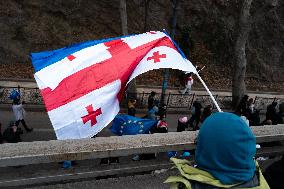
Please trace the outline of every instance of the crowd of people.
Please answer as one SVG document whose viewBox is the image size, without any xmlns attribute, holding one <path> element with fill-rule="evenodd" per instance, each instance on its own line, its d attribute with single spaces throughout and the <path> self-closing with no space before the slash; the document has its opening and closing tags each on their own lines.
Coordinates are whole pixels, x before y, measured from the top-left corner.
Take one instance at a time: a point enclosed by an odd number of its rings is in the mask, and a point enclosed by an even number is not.
<svg viewBox="0 0 284 189">
<path fill-rule="evenodd" d="M 248 121 L 249 126 L 272 125 L 283 124 L 284 108 L 284 103 L 279 104 L 279 110 L 277 110 L 277 102 L 273 102 L 267 106 L 267 108 L 264 120 L 261 120 L 260 114 L 260 110 L 258 110 L 255 106 L 253 98 L 249 98 L 246 94 L 241 100 L 235 112 L 234 113 L 239 116 Z M 190 116 L 180 117 L 177 122 L 177 132 L 188 130 L 194 131 L 199 130 L 201 126 L 205 119 L 211 115 L 213 111 L 213 106 L 211 105 L 202 106 L 201 102 L 195 100 L 190 111 Z M 156 97 L 156 92 L 152 91 L 148 97 L 147 110 L 146 114 L 143 118 L 155 120 L 164 120 L 165 122 L 167 108 L 165 104 L 160 104 L 158 99 Z M 129 99 L 128 104 L 128 115 L 135 116 L 136 110 L 135 105 L 137 101 L 136 99 Z"/>
<path fill-rule="evenodd" d="M 243 116 L 249 121 L 249 125 L 251 126 L 268 125 L 272 125 L 283 124 L 283 122 L 284 103 L 279 104 L 279 109 L 277 112 L 277 107 L 276 109 L 278 103 L 275 101 L 268 105 L 266 110 L 265 119 L 261 121 L 260 115 L 260 111 L 259 110 L 255 108 L 254 100 L 247 95 L 244 95 L 244 96 L 241 100 L 237 108 L 236 114 L 242 116 Z"/>
<path fill-rule="evenodd" d="M 245 95 L 241 100 L 237 108 L 236 114 L 248 120 L 250 126 L 269 125 L 283 124 L 284 108 L 284 103 L 279 105 L 279 110 L 277 110 L 277 102 L 273 102 L 267 106 L 267 109 L 264 120 L 260 120 L 260 111 L 255 107 L 254 100 L 247 95 Z M 21 142 L 21 134 L 23 134 L 23 130 L 19 126 L 20 122 L 22 124 L 26 132 L 30 132 L 34 129 L 28 127 L 26 123 L 24 118 L 25 114 L 24 106 L 25 102 L 20 100 L 20 95 L 17 93 L 11 97 L 13 100 L 12 106 L 12 110 L 14 114 L 14 120 L 10 121 L 8 126 L 3 133 L 3 135 L 0 131 L 0 142 Z M 204 107 L 202 105 L 199 101 L 195 101 L 192 106 L 191 111 L 190 117 L 180 117 L 177 121 L 177 132 L 188 130 L 199 130 L 201 126 L 205 119 L 211 115 L 213 111 L 212 105 L 208 105 Z M 148 98 L 147 107 L 147 111 L 143 118 L 147 119 L 156 120 L 160 120 L 165 121 L 167 108 L 165 104 L 159 102 L 158 98 L 156 96 L 156 92 L 152 91 Z M 136 116 L 136 106 L 137 100 L 134 98 L 130 98 L 128 101 L 128 115 Z"/>
<path fill-rule="evenodd" d="M 172 151 L 168 152 L 168 157 L 181 157 L 184 159 L 194 153 L 196 166 L 189 168 L 189 161 L 183 160 L 172 159 L 176 166 L 182 168 L 181 176 L 170 177 L 166 182 L 173 184 L 173 188 L 187 188 L 186 184 L 190 183 L 192 188 L 227 188 L 232 186 L 236 186 L 244 188 L 253 188 L 259 186 L 262 188 L 269 188 L 269 187 L 258 165 L 254 160 L 256 149 L 255 138 L 248 126 L 269 125 L 283 124 L 284 108 L 284 103 L 279 104 L 279 110 L 277 110 L 277 103 L 275 101 L 268 105 L 264 120 L 260 120 L 260 112 L 255 108 L 254 100 L 246 94 L 241 100 L 235 113 L 213 113 L 213 108 L 211 104 L 203 107 L 200 101 L 194 101 L 190 112 L 190 116 L 183 116 L 177 119 L 177 132 L 188 130 L 192 131 L 199 130 L 199 134 L 196 140 L 197 146 L 195 151 L 182 151 L 182 156 L 177 156 L 178 152 Z M 23 134 L 23 130 L 18 126 L 21 122 L 26 132 L 30 132 L 34 129 L 28 127 L 25 121 L 25 112 L 23 106 L 25 103 L 20 101 L 20 96 L 13 97 L 12 109 L 14 114 L 15 120 L 11 121 L 2 136 L 0 131 L 0 142 L 16 143 L 22 141 L 20 136 Z M 165 104 L 159 102 L 156 96 L 156 92 L 152 91 L 148 97 L 147 106 L 147 111 L 143 117 L 144 119 L 157 120 L 157 124 L 150 129 L 149 134 L 158 133 L 168 133 L 168 125 L 166 121 L 166 114 L 167 108 Z M 131 97 L 127 102 L 128 108 L 128 115 L 136 117 L 136 111 L 137 99 Z M 135 154 L 132 160 L 136 161 L 156 158 L 156 153 L 149 154 Z M 119 157 L 107 158 L 102 159 L 101 164 L 119 163 Z M 70 161 L 63 162 L 63 167 L 69 168 L 74 163 Z M 273 178 L 268 177 L 270 182 Z M 218 130 L 218 132 L 213 131 Z"/>
<path fill-rule="evenodd" d="M 240 116 L 247 121 L 250 126 L 269 125 L 283 124 L 283 111 L 284 113 L 283 102 L 279 107 L 279 111 L 276 110 L 277 102 L 273 102 L 267 106 L 266 116 L 264 120 L 261 121 L 260 112 L 255 106 L 253 98 L 249 98 L 249 95 L 244 95 L 239 104 L 235 113 L 235 114 Z M 177 130 L 178 132 L 187 130 L 199 130 L 202 124 L 208 116 L 209 117 L 212 113 L 213 109 L 212 105 L 208 105 L 202 108 L 202 104 L 198 101 L 195 101 L 192 106 L 190 118 L 186 117 L 181 117 L 178 121 Z M 148 98 L 148 106 L 146 115 L 142 118 L 152 119 L 165 120 L 167 108 L 165 104 L 160 104 L 156 97 L 156 92 L 152 91 Z M 191 90 L 193 83 L 193 73 L 186 73 L 183 77 L 183 81 L 185 88 L 179 91 L 182 94 L 191 94 Z M 135 109 L 136 99 L 129 99 L 128 104 L 128 115 L 135 116 L 136 111 Z M 197 70 L 201 70 L 198 67 Z"/>
<path fill-rule="evenodd" d="M 147 111 L 145 116 L 142 117 L 146 119 L 157 120 L 164 120 L 166 116 L 166 105 L 164 104 L 160 104 L 159 100 L 156 99 L 156 92 L 152 91 L 149 96 L 148 99 L 147 107 Z M 137 100 L 133 97 L 128 100 L 128 115 L 133 116 L 135 117 L 136 115 L 136 107 L 135 107 Z"/>
</svg>

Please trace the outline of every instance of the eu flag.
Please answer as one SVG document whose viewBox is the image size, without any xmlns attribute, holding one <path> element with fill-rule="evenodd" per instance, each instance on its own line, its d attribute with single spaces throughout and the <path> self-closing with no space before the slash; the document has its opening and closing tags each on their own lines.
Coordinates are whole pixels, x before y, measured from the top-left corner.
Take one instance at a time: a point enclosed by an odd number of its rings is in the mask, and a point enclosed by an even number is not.
<svg viewBox="0 0 284 189">
<path fill-rule="evenodd" d="M 129 135 L 144 134 L 148 134 L 151 128 L 156 125 L 158 121 L 154 120 L 140 118 L 127 115 L 118 115 L 114 118 L 113 123 L 110 129 L 113 133 L 120 136 L 123 135 Z"/>
</svg>

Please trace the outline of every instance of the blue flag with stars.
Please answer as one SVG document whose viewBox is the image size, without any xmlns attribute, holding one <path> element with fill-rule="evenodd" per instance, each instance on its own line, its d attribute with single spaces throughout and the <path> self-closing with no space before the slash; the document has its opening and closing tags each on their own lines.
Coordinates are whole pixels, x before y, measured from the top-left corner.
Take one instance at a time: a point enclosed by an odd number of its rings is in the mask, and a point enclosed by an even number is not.
<svg viewBox="0 0 284 189">
<path fill-rule="evenodd" d="M 114 118 L 113 123 L 110 129 L 113 133 L 120 136 L 123 135 L 129 135 L 144 134 L 148 134 L 151 128 L 156 125 L 158 121 L 156 120 L 145 119 L 131 116 L 127 115 L 118 115 Z"/>
</svg>

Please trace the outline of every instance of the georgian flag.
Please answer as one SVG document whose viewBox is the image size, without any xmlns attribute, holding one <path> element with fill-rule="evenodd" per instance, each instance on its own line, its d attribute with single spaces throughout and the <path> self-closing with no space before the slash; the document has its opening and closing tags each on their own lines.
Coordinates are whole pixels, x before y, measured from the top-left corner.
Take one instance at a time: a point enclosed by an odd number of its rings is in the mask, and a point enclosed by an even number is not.
<svg viewBox="0 0 284 189">
<path fill-rule="evenodd" d="M 50 119 L 58 139 L 75 139 L 92 137 L 99 132 L 112 121 L 119 111 L 119 103 L 126 85 L 135 77 L 150 70 L 162 68 L 169 68 L 196 73 L 194 66 L 178 51 L 173 42 L 168 35 L 162 32 L 148 32 L 142 34 L 102 40 L 90 41 L 52 51 L 48 51 L 37 53 L 32 53 L 31 57 L 35 72 L 34 76 L 39 87 Z"/>
</svg>

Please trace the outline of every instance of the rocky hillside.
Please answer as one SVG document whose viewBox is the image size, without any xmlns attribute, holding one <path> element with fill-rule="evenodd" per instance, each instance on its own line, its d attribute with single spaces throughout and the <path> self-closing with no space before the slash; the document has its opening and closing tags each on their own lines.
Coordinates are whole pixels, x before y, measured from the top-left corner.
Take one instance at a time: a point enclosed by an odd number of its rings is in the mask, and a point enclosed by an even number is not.
<svg viewBox="0 0 284 189">
<path fill-rule="evenodd" d="M 0 77 L 32 78 L 33 72 L 28 53 L 59 48 L 75 43 L 90 40 L 112 37 L 121 35 L 119 4 L 119 0 L 11 0 L 7 1 L 0 1 Z M 180 0 L 181 4 L 179 8 L 176 35 L 175 39 L 188 57 L 195 64 L 201 66 L 205 65 L 206 69 L 202 73 L 204 78 L 211 87 L 218 88 L 230 88 L 231 82 L 231 66 L 234 61 L 233 56 L 234 45 L 238 29 L 238 21 L 241 5 L 239 0 L 193 0 L 189 1 Z M 247 46 L 247 58 L 248 62 L 247 77 L 248 88 L 259 90 L 273 90 L 284 91 L 284 1 L 278 0 L 276 6 L 265 8 L 265 1 L 254 0 L 252 10 L 252 25 Z M 170 32 L 170 27 L 172 11 L 172 5 L 170 0 L 149 0 L 148 16 L 145 23 L 145 0 L 127 0 L 128 26 L 129 33 L 140 33 L 145 31 L 166 29 Z M 138 83 L 142 83 L 154 81 L 159 85 L 161 78 L 161 71 L 147 73 L 149 77 L 138 77 Z M 171 71 L 170 85 L 179 85 L 179 71 Z"/>
</svg>

